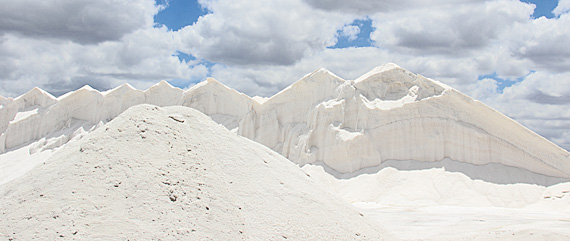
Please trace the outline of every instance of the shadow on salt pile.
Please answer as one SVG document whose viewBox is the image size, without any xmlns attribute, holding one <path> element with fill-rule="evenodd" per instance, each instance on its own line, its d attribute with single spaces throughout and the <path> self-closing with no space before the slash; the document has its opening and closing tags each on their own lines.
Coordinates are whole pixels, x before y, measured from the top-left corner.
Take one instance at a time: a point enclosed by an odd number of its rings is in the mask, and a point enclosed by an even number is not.
<svg viewBox="0 0 570 241">
<path fill-rule="evenodd" d="M 364 168 L 352 173 L 341 173 L 334 170 L 322 162 L 312 163 L 315 165 L 323 167 L 326 172 L 338 179 L 350 179 L 363 174 L 374 174 L 385 168 L 391 167 L 401 171 L 411 171 L 424 170 L 438 168 L 450 172 L 458 172 L 463 174 L 473 180 L 480 180 L 496 184 L 515 184 L 520 183 L 527 184 L 531 184 L 543 186 L 550 186 L 566 182 L 570 182 L 570 179 L 549 176 L 529 171 L 525 169 L 503 165 L 504 164 L 492 163 L 482 165 L 478 165 L 456 161 L 446 158 L 444 160 L 435 162 L 429 162 L 410 160 L 389 160 L 385 161 L 379 166 Z"/>
</svg>

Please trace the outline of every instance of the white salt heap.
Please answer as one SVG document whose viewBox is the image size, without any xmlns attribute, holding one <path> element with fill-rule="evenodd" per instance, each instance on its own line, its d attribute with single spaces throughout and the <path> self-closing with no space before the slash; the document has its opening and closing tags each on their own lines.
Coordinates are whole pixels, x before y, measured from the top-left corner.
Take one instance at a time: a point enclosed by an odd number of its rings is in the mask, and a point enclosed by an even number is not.
<svg viewBox="0 0 570 241">
<path fill-rule="evenodd" d="M 229 132 L 198 111 L 185 107 L 173 107 L 161 108 L 149 105 L 139 105 L 128 110 L 103 127 L 98 129 L 86 137 L 64 147 L 49 159 L 18 179 L 2 186 L 0 193 L 0 237 L 4 239 L 27 240 L 36 238 L 54 240 L 59 238 L 93 240 L 125 239 L 146 240 L 168 239 L 177 240 L 231 240 L 244 239 L 267 240 L 349 240 L 360 239 L 377 240 L 387 236 L 378 226 L 338 199 L 287 159 L 261 145 Z"/>
<path fill-rule="evenodd" d="M 392 63 L 375 68 L 356 80 L 345 80 L 322 68 L 309 74 L 272 97 L 250 97 L 227 87 L 211 78 L 184 91 L 163 81 L 144 91 L 124 85 L 102 93 L 87 86 L 57 98 L 37 88 L 17 98 L 0 98 L 0 178 L 1 211 L 8 219 L 0 221 L 0 231 L 7 237 L 13 234 L 7 230 L 21 230 L 12 236 L 28 238 L 45 234 L 51 239 L 60 235 L 90 238 L 140 235 L 140 239 L 157 239 L 173 235 L 198 235 L 192 238 L 206 238 L 215 233 L 217 239 L 273 239 L 288 238 L 325 240 L 332 239 L 376 238 L 381 226 L 393 231 L 394 238 L 447 240 L 570 240 L 570 153 L 491 108 L 441 83 L 409 72 Z M 163 108 L 147 113 L 149 106 L 136 108 L 142 113 L 131 110 L 115 119 L 129 107 L 144 103 L 162 106 L 185 106 L 194 108 L 230 130 L 232 134 L 185 107 Z M 367 217 L 375 218 L 370 224 L 334 196 L 356 206 Z M 236 133 L 267 147 L 239 138 Z M 287 163 L 283 156 L 303 169 Z"/>
<path fill-rule="evenodd" d="M 289 87 L 265 101 L 262 105 L 249 113 L 238 132 L 279 152 L 289 159 L 300 164 L 322 162 L 340 173 L 350 173 L 364 168 L 377 166 L 388 160 L 416 160 L 428 162 L 440 161 L 446 158 L 462 162 L 480 165 L 494 163 L 521 168 L 545 175 L 568 178 L 570 174 L 570 153 L 529 130 L 502 114 L 440 83 L 409 72 L 393 64 L 376 68 L 356 80 L 344 80 L 323 69 L 306 76 Z"/>
<path fill-rule="evenodd" d="M 269 147 L 292 161 L 302 165 L 310 163 L 321 162 L 339 173 L 350 173 L 364 168 L 377 166 L 388 160 L 415 160 L 427 162 L 437 162 L 449 158 L 456 161 L 478 165 L 495 164 L 520 168 L 548 176 L 570 178 L 570 153 L 524 127 L 502 114 L 439 82 L 409 72 L 392 63 L 376 68 L 356 80 L 344 80 L 324 69 L 317 70 L 270 98 L 258 101 L 225 86 L 211 78 L 185 91 L 173 87 L 164 81 L 142 92 L 126 85 L 101 93 L 89 87 L 85 87 L 56 99 L 38 88 L 16 99 L 7 99 L 4 107 L 0 108 L 0 153 L 22 148 L 35 142 L 35 150 L 49 150 L 60 146 L 77 135 L 77 130 L 87 131 L 112 119 L 130 106 L 146 103 L 162 106 L 180 105 L 192 107 L 208 115 L 214 120 L 239 134 Z"/>
</svg>

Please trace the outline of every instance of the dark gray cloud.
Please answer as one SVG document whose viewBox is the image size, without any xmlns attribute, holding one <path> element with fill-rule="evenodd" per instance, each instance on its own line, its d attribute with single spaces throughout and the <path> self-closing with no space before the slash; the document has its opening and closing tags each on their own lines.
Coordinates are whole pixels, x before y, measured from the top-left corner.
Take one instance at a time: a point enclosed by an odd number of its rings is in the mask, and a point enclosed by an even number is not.
<svg viewBox="0 0 570 241">
<path fill-rule="evenodd" d="M 174 78 L 179 79 L 204 78 L 208 70 L 202 65 L 191 66 L 188 62 L 182 62 L 172 54 L 176 52 L 176 45 L 171 35 L 165 28 L 155 28 L 149 27 L 126 35 L 119 41 L 109 41 L 98 44 L 84 45 L 68 41 L 47 41 L 43 39 L 27 38 L 10 34 L 3 37 L 4 41 L 0 42 L 0 95 L 15 97 L 26 92 L 30 89 L 37 86 L 57 95 L 73 90 L 86 84 L 98 89 L 104 90 L 127 82 L 138 88 L 145 88 L 161 80 Z"/>
<path fill-rule="evenodd" d="M 483 33 L 479 34 L 473 34 L 473 32 L 467 31 L 462 31 L 463 28 L 458 29 L 450 28 L 448 29 L 442 29 L 442 31 L 432 32 L 428 30 L 419 32 L 417 31 L 410 31 L 403 29 L 398 31 L 396 35 L 397 39 L 394 44 L 405 51 L 409 51 L 413 53 L 432 54 L 441 54 L 454 56 L 471 55 L 470 50 L 475 50 L 483 47 L 487 45 L 489 40 Z"/>
<path fill-rule="evenodd" d="M 240 36 L 240 33 L 232 33 L 223 35 L 220 33 L 215 33 L 211 32 L 201 36 L 211 40 L 219 39 L 221 35 L 224 40 L 220 40 L 218 45 L 205 48 L 197 48 L 193 51 L 199 56 L 214 62 L 219 62 L 232 65 L 254 65 L 258 64 L 269 65 L 290 65 L 301 59 L 304 55 L 306 50 L 314 48 L 324 48 L 320 42 L 313 43 L 304 41 L 294 41 L 284 38 L 269 38 L 261 41 L 245 36 Z"/>
<path fill-rule="evenodd" d="M 551 20 L 543 19 L 536 20 L 526 28 L 521 37 L 514 40 L 513 51 L 515 57 L 531 60 L 534 64 L 542 68 L 557 72 L 566 72 L 570 70 L 570 59 L 567 57 L 570 56 L 570 31 L 570 15 L 568 14 L 558 19 Z"/>
<path fill-rule="evenodd" d="M 527 100 L 535 102 L 540 104 L 561 105 L 570 105 L 570 93 L 565 95 L 559 96 L 550 95 L 546 93 L 539 90 L 534 90 L 533 92 L 529 93 L 526 97 Z"/>
<path fill-rule="evenodd" d="M 153 0 L 125 0 L 121 1 L 103 0 L 75 0 L 71 1 L 55 0 L 44 0 L 40 1 L 30 0 L 19 0 L 15 1 L 4 0 L 0 2 L 0 33 L 9 33 L 36 38 L 64 39 L 84 44 L 91 44 L 111 40 L 117 40 L 126 34 L 143 27 L 152 26 L 154 14 L 157 10 Z"/>
<path fill-rule="evenodd" d="M 346 12 L 360 14 L 372 14 L 380 12 L 387 12 L 429 7 L 435 5 L 462 4 L 486 1 L 484 0 L 438 0 L 434 1 L 416 0 L 381 0 L 377 1 L 363 0 L 354 0 L 350 1 L 342 0 L 304 0 L 310 5 L 316 8 L 331 11 Z"/>
<path fill-rule="evenodd" d="M 59 80 L 47 83 L 39 87 L 56 97 L 60 96 L 71 91 L 74 91 L 86 85 L 88 85 L 97 90 L 102 91 L 110 89 L 116 87 L 116 83 L 114 83 L 108 79 L 102 78 L 95 76 L 90 77 L 86 76 L 78 76 L 68 81 Z"/>
</svg>

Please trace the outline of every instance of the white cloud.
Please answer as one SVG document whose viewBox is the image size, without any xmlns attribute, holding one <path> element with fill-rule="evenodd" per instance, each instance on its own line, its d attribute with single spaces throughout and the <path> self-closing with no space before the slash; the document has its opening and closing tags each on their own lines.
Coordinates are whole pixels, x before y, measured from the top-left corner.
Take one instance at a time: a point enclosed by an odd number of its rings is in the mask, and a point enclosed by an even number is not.
<svg viewBox="0 0 570 241">
<path fill-rule="evenodd" d="M 467 62 L 459 62 L 455 59 L 446 59 L 442 58 L 436 59 L 428 57 L 417 57 L 394 54 L 388 50 L 372 47 L 364 47 L 360 48 L 326 49 L 307 56 L 293 65 L 281 66 L 276 65 L 236 66 L 220 66 L 212 69 L 212 76 L 231 87 L 251 95 L 270 96 L 307 74 L 321 67 L 326 68 L 345 79 L 354 79 L 376 67 L 386 63 L 393 62 L 408 70 L 446 83 L 463 91 L 468 91 L 477 79 L 477 75 L 473 68 L 474 64 Z"/>
<path fill-rule="evenodd" d="M 370 36 L 378 46 L 391 49 L 400 52 L 421 55 L 428 54 L 432 55 L 439 54 L 450 56 L 474 56 L 474 52 L 482 49 L 501 37 L 502 32 L 511 28 L 513 24 L 527 21 L 532 13 L 532 6 L 516 1 L 490 1 L 492 2 L 449 5 L 436 5 L 419 9 L 397 11 L 372 15 L 373 25 L 376 29 Z"/>
<path fill-rule="evenodd" d="M 180 30 L 182 39 L 186 46 L 185 51 L 198 57 L 225 64 L 234 65 L 291 65 L 313 52 L 323 50 L 327 46 L 336 44 L 336 32 L 346 24 L 352 22 L 355 16 L 326 12 L 314 9 L 300 0 L 290 0 L 286 1 L 278 0 L 257 1 L 239 0 L 217 0 L 215 1 L 200 1 L 211 13 L 199 18 L 197 22 Z"/>
<path fill-rule="evenodd" d="M 153 26 L 153 16 L 158 10 L 154 0 L 75 0 L 71 1 L 61 0 L 44 0 L 40 1 L 30 0 L 23 0 L 13 1 L 3 0 L 0 4 L 0 34 L 9 33 L 38 38 L 46 38 L 70 40 L 81 43 L 96 43 L 111 40 L 117 40 L 126 34 L 141 28 Z"/>
<path fill-rule="evenodd" d="M 568 139 L 570 132 L 570 85 L 567 84 L 570 80 L 570 73 L 558 74 L 553 74 L 546 72 L 536 72 L 529 75 L 520 82 L 504 89 L 502 94 L 499 93 L 489 94 L 481 98 L 484 102 L 497 109 L 538 133 L 555 142 L 564 148 L 570 149 L 570 139 Z"/>
<path fill-rule="evenodd" d="M 570 14 L 564 14 L 556 19 L 551 19 L 541 18 L 530 21 L 524 24 L 516 25 L 511 32 L 511 38 L 506 40 L 510 40 L 514 58 L 527 59 L 533 62 L 534 67 L 556 72 L 565 72 L 570 70 L 570 59 L 567 57 L 570 56 L 570 29 Z"/>
<path fill-rule="evenodd" d="M 350 41 L 351 41 L 355 40 L 360 32 L 360 28 L 358 26 L 352 25 L 345 25 L 341 30 L 341 35 L 345 37 Z"/>
<path fill-rule="evenodd" d="M 316 8 L 331 11 L 354 13 L 363 15 L 372 14 L 380 12 L 389 12 L 405 10 L 409 10 L 434 6 L 456 5 L 473 3 L 476 2 L 482 2 L 486 0 L 434 0 L 430 1 L 420 0 L 384 0 L 380 1 L 360 0 L 354 0 L 350 1 L 342 0 L 306 0 L 307 3 Z"/>
<path fill-rule="evenodd" d="M 369 47 L 365 48 L 328 49 L 309 55 L 292 65 L 285 66 L 279 65 L 233 66 L 224 66 L 218 65 L 212 69 L 212 76 L 218 80 L 229 86 L 252 96 L 271 96 L 299 79 L 321 67 L 326 68 L 343 78 L 348 79 L 354 79 L 367 72 L 375 67 L 388 62 L 393 62 L 386 54 L 386 52 L 377 48 Z"/>
<path fill-rule="evenodd" d="M 570 0 L 559 0 L 558 3 L 557 7 L 551 12 L 558 16 L 559 16 L 570 11 Z"/>
<path fill-rule="evenodd" d="M 3 57 L 0 61 L 0 91 L 3 95 L 12 96 L 21 94 L 36 86 L 40 87 L 56 95 L 75 89 L 87 84 L 99 89 L 109 89 L 123 83 L 128 82 L 139 88 L 145 88 L 160 80 L 176 78 L 184 79 L 195 78 L 205 78 L 208 70 L 203 66 L 192 67 L 187 63 L 179 61 L 178 57 L 172 55 L 176 52 L 177 41 L 173 34 L 165 29 L 148 28 L 136 31 L 123 37 L 120 42 L 116 41 L 110 41 L 94 45 L 83 45 L 73 42 L 47 41 L 40 39 L 22 37 L 9 34 L 5 35 L 0 43 L 0 53 Z"/>
<path fill-rule="evenodd" d="M 275 1 L 265 1 L 263 7 L 251 2 L 237 4 L 220 1 L 203 1 L 204 6 L 208 7 L 214 13 L 200 18 L 197 23 L 182 30 L 182 40 L 189 46 L 186 51 L 198 57 L 225 64 L 223 68 L 215 68 L 212 75 L 222 81 L 226 78 L 233 80 L 225 80 L 233 87 L 254 95 L 271 95 L 295 80 L 319 67 L 326 67 L 332 65 L 353 67 L 359 71 L 341 67 L 339 74 L 358 72 L 361 74 L 376 66 L 389 62 L 393 62 L 430 77 L 443 81 L 463 91 L 468 90 L 473 87 L 478 75 L 497 72 L 503 75 L 518 77 L 528 74 L 528 69 L 518 61 L 509 58 L 508 48 L 495 43 L 503 30 L 509 28 L 513 22 L 525 22 L 532 13 L 532 6 L 515 1 L 503 1 L 486 3 L 479 1 L 467 1 L 471 5 L 463 6 L 454 1 L 443 1 L 443 5 L 409 2 L 403 5 L 413 4 L 415 7 L 405 12 L 403 7 L 394 13 L 383 12 L 373 16 L 377 29 L 373 36 L 377 42 L 386 41 L 402 35 L 395 29 L 399 26 L 409 26 L 408 22 L 420 22 L 423 27 L 415 33 L 416 37 L 407 39 L 408 42 L 417 41 L 421 44 L 411 48 L 411 52 L 396 44 L 379 44 L 381 48 L 368 48 L 361 52 L 359 48 L 333 51 L 324 47 L 334 44 L 336 31 L 354 37 L 359 29 L 346 24 L 361 16 L 336 10 L 327 12 L 312 9 L 298 1 L 279 2 Z M 441 38 L 441 45 L 426 46 L 423 42 Z M 268 10 L 250 13 L 250 9 L 267 9 Z M 452 31 L 454 36 L 446 36 L 444 31 Z M 476 13 L 482 15 L 475 18 L 470 18 Z M 361 58 L 353 58 L 357 53 Z M 296 75 L 298 78 L 285 78 Z M 437 21 L 428 22 L 437 17 Z M 357 64 L 348 59 L 355 59 Z M 496 55 L 500 52 L 507 55 Z M 276 70 L 282 74 L 274 74 Z M 400 4 L 396 1 L 390 4 Z M 340 22 L 338 16 L 343 16 Z"/>
<path fill-rule="evenodd" d="M 487 78 L 483 78 L 485 79 L 481 79 L 479 83 L 477 83 L 477 87 L 472 91 L 471 96 L 472 97 L 479 100 L 487 99 L 497 95 L 497 89 L 498 85 L 496 80 Z"/>
</svg>

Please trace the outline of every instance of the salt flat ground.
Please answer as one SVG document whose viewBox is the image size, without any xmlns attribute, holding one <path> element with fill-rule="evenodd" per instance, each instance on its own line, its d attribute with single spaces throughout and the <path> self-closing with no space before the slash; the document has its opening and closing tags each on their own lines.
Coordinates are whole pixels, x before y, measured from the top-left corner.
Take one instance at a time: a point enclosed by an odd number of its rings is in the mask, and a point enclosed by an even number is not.
<svg viewBox="0 0 570 241">
<path fill-rule="evenodd" d="M 494 239 L 509 240 L 570 240 L 570 213 L 566 212 L 527 209 L 523 208 L 479 207 L 451 206 L 400 207 L 386 206 L 374 203 L 361 203 L 353 203 L 362 213 L 382 225 L 386 230 L 390 230 L 395 237 L 405 240 L 486 240 Z"/>
<path fill-rule="evenodd" d="M 404 240 L 570 240 L 570 182 L 553 179 L 558 184 L 542 185 L 523 183 L 500 184 L 471 178 L 460 172 L 454 172 L 441 168 L 434 167 L 418 170 L 399 170 L 393 167 L 385 167 L 379 170 L 348 175 L 326 172 L 326 167 L 318 165 L 305 165 L 302 169 L 313 178 L 331 188 L 341 198 L 357 207 L 365 216 L 377 223 L 395 237 Z M 486 167 L 460 166 L 472 175 L 486 171 Z M 504 174 L 508 168 L 502 166 Z M 498 165 L 492 168 L 501 169 Z M 518 179 L 523 180 L 520 175 Z"/>
</svg>

